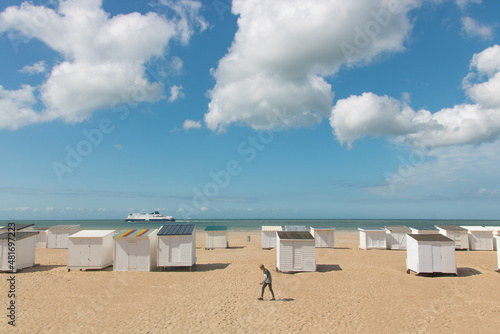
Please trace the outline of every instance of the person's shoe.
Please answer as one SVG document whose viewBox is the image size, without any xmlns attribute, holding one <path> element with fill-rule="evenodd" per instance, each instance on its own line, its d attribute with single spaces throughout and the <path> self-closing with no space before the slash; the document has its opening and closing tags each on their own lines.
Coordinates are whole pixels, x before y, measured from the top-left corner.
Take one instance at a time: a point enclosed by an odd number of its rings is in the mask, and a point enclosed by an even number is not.
<svg viewBox="0 0 500 334">
<path fill-rule="evenodd" d="M 263 298 L 261 297 L 259 297 L 258 300 L 263 300 Z"/>
<path fill-rule="evenodd" d="M 275 300 L 274 296 L 271 300 L 271 301 L 275 301 Z"/>
</svg>

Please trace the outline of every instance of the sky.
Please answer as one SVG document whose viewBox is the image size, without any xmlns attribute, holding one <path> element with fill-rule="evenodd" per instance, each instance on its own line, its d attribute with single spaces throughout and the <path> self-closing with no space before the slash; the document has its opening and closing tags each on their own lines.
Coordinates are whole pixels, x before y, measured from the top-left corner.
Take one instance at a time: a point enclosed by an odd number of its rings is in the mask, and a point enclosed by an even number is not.
<svg viewBox="0 0 500 334">
<path fill-rule="evenodd" d="M 119 0 L 15 1 L 0 1 L 0 220 L 87 219 L 122 219 L 132 212 L 159 212 L 181 219 L 274 219 L 500 219 L 500 38 L 500 2 L 492 0 L 205 0 Z"/>
</svg>

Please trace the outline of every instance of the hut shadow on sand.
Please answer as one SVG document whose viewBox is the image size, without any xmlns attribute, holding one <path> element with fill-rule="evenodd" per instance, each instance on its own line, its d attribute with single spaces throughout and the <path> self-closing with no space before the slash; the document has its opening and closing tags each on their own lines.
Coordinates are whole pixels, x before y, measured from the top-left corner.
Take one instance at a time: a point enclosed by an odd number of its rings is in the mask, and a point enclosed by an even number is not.
<svg viewBox="0 0 500 334">
<path fill-rule="evenodd" d="M 457 273 L 456 275 L 452 273 L 421 273 L 416 276 L 432 278 L 441 277 L 468 277 L 482 274 L 483 273 L 473 268 L 465 267 L 460 267 L 462 268 L 457 268 Z"/>
<path fill-rule="evenodd" d="M 317 264 L 317 272 L 327 272 L 338 271 L 342 271 L 342 269 L 339 265 L 333 264 Z"/>
<path fill-rule="evenodd" d="M 24 268 L 21 270 L 17 271 L 17 273 L 21 273 L 38 272 L 50 271 L 51 270 L 63 267 L 66 268 L 66 265 L 45 265 L 35 264 L 35 266 L 31 267 Z"/>
<path fill-rule="evenodd" d="M 191 271 L 196 272 L 202 272 L 218 270 L 222 270 L 227 268 L 230 264 L 231 263 L 210 263 L 208 264 L 196 264 L 193 266 Z"/>
</svg>

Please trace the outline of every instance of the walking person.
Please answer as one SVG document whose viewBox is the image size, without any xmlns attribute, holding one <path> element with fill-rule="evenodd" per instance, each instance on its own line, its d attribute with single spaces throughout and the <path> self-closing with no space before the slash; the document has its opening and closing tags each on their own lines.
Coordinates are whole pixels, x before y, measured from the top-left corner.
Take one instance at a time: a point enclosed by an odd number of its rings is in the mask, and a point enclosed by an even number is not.
<svg viewBox="0 0 500 334">
<path fill-rule="evenodd" d="M 272 287 L 272 278 L 270 273 L 268 269 L 262 264 L 261 263 L 260 268 L 263 272 L 264 276 L 265 277 L 263 281 L 259 283 L 262 285 L 261 297 L 257 299 L 259 300 L 263 300 L 263 296 L 266 286 L 269 286 L 269 289 L 272 295 L 272 299 L 270 300 L 274 301 L 275 299 L 274 293 Z"/>
</svg>

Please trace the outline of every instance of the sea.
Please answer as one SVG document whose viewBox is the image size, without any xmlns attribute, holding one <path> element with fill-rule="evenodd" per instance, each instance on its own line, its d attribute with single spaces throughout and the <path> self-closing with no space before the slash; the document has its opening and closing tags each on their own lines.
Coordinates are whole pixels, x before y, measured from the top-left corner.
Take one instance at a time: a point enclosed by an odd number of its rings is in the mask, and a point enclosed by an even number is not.
<svg viewBox="0 0 500 334">
<path fill-rule="evenodd" d="M 191 219 L 187 220 L 176 220 L 175 224 L 195 224 L 198 231 L 203 230 L 208 226 L 225 226 L 231 231 L 246 231 L 261 230 L 261 226 L 276 226 L 299 225 L 310 227 L 323 227 L 327 226 L 335 228 L 337 230 L 356 230 L 359 228 L 381 228 L 392 225 L 402 225 L 415 228 L 430 227 L 437 225 L 482 226 L 500 226 L 500 220 L 419 220 L 397 219 Z M 137 229 L 158 228 L 165 224 L 170 224 L 173 222 L 152 223 L 154 222 L 126 222 L 122 219 L 106 220 L 23 220 L 13 221 L 18 224 L 34 224 L 34 227 L 52 227 L 58 225 L 80 225 L 81 230 L 107 229 L 112 230 Z M 0 220 L 0 226 L 5 226 L 12 221 L 4 220 Z"/>
</svg>

